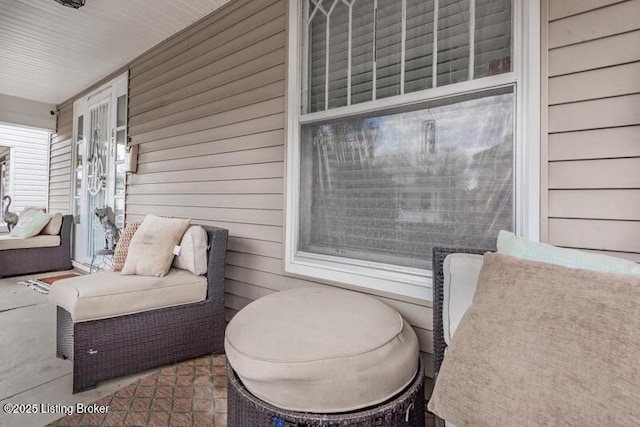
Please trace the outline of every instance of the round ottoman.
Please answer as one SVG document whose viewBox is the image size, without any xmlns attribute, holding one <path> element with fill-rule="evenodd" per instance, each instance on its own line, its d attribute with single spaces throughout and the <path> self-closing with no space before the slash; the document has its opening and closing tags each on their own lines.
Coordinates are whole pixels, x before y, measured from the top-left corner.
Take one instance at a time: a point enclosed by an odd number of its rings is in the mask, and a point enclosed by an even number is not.
<svg viewBox="0 0 640 427">
<path fill-rule="evenodd" d="M 403 426 L 424 425 L 423 369 L 420 365 L 417 339 L 413 330 L 397 312 L 377 299 L 359 293 L 327 288 L 305 288 L 276 293 L 255 301 L 236 314 L 227 327 L 225 349 L 229 364 L 228 409 L 229 426 L 280 425 L 294 424 L 306 425 L 368 425 Z M 314 417 L 323 422 L 317 424 L 311 422 Z M 391 418 L 402 422 L 395 425 Z M 331 417 L 336 424 L 328 422 Z"/>
</svg>

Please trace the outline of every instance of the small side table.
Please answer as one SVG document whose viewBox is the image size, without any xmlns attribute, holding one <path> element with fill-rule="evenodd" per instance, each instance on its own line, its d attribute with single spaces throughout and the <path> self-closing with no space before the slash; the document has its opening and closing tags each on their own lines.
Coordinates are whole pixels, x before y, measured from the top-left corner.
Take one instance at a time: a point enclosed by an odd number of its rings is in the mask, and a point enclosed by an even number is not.
<svg viewBox="0 0 640 427">
<path fill-rule="evenodd" d="M 91 263 L 90 268 L 90 273 L 96 272 L 104 269 L 111 268 L 113 258 L 114 250 L 103 249 L 99 249 L 94 252 Z"/>
</svg>

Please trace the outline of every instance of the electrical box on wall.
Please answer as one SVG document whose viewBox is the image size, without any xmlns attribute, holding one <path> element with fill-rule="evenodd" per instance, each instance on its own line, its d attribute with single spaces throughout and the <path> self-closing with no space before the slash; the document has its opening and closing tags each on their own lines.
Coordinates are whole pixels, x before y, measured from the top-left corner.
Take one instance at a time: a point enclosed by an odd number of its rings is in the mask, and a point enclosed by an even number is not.
<svg viewBox="0 0 640 427">
<path fill-rule="evenodd" d="M 125 148 L 125 172 L 135 173 L 137 171 L 138 149 L 137 145 L 130 146 L 128 144 Z"/>
</svg>

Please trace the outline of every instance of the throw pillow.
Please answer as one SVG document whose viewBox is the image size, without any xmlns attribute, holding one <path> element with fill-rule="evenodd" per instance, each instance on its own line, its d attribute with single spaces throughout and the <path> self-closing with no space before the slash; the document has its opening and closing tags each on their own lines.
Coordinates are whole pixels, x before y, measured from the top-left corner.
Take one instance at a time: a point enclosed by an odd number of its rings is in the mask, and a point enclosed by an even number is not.
<svg viewBox="0 0 640 427">
<path fill-rule="evenodd" d="M 190 219 L 173 219 L 147 215 L 135 233 L 131 241 L 123 269 L 121 274 L 131 274 L 162 277 L 166 275 L 170 268 L 174 257 L 173 251 L 175 247 L 181 240 L 190 223 Z"/>
<path fill-rule="evenodd" d="M 49 215 L 37 210 L 30 210 L 23 215 L 19 220 L 16 226 L 12 230 L 10 234 L 11 237 L 26 238 L 32 237 L 40 233 L 40 231 L 44 228 L 51 218 Z"/>
<path fill-rule="evenodd" d="M 20 219 L 24 216 L 23 215 L 30 211 L 34 211 L 32 210 L 38 211 L 43 213 L 47 213 L 46 211 L 46 207 L 42 206 L 27 206 L 23 208 L 19 215 L 19 219 Z"/>
<path fill-rule="evenodd" d="M 42 230 L 40 234 L 47 235 L 58 235 L 61 229 L 63 218 L 62 213 L 55 213 L 51 214 L 51 218 L 47 224 Z"/>
<path fill-rule="evenodd" d="M 497 245 L 498 253 L 525 259 L 550 263 L 573 268 L 585 269 L 595 271 L 640 276 L 640 264 L 631 261 L 605 255 L 593 254 L 571 249 L 562 248 L 543 243 L 534 242 L 522 237 L 519 237 L 510 232 L 502 230 L 498 234 Z"/>
<path fill-rule="evenodd" d="M 200 226 L 191 226 L 185 233 L 180 243 L 180 253 L 174 259 L 173 266 L 180 269 L 187 270 L 196 275 L 202 275 L 206 274 L 208 269 L 207 248 L 208 237 L 206 231 Z"/>
<path fill-rule="evenodd" d="M 640 407 L 637 396 L 640 389 L 640 311 L 637 306 L 640 299 L 640 278 L 567 268 L 551 264 L 524 260 L 494 253 L 484 254 L 484 263 L 472 305 L 465 314 L 448 348 L 428 406 L 431 411 L 455 425 L 502 425 L 521 426 L 544 425 L 637 425 L 640 421 Z"/>
<path fill-rule="evenodd" d="M 113 260 L 112 265 L 112 271 L 116 272 L 120 272 L 123 268 L 127 257 L 129 247 L 132 239 L 134 235 L 142 222 L 132 222 L 127 225 L 123 231 L 121 236 L 114 250 Z"/>
</svg>

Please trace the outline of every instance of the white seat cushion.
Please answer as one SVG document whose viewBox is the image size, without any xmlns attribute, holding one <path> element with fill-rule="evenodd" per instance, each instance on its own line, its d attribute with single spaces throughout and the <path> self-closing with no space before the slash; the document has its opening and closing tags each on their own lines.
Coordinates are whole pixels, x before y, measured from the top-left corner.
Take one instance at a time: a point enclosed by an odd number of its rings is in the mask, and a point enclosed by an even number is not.
<svg viewBox="0 0 640 427">
<path fill-rule="evenodd" d="M 15 249 L 40 248 L 41 247 L 55 247 L 60 246 L 61 240 L 59 235 L 38 235 L 28 238 L 13 237 L 8 235 L 2 235 L 0 238 L 0 250 Z"/>
<path fill-rule="evenodd" d="M 463 316 L 472 303 L 476 288 L 480 271 L 483 265 L 483 255 L 459 253 L 454 253 L 447 256 L 444 261 L 443 266 L 443 326 L 445 343 L 449 344 L 454 333 Z"/>
<path fill-rule="evenodd" d="M 247 389 L 257 397 L 280 408 L 288 410 L 327 413 L 355 410 L 385 401 L 403 390 L 414 379 L 418 366 L 419 353 L 417 338 L 413 330 L 396 311 L 377 299 L 358 293 L 328 288 L 307 288 L 279 292 L 259 299 L 250 304 L 234 316 L 226 329 L 225 350 L 229 362 Z"/>
<path fill-rule="evenodd" d="M 165 277 L 125 275 L 116 272 L 108 271 L 57 281 L 52 287 L 49 295 L 51 302 L 66 309 L 71 315 L 74 322 L 80 322 L 107 318 L 167 307 L 202 301 L 206 299 L 207 289 L 207 278 L 203 276 L 197 276 L 187 271 L 173 268 Z"/>
</svg>

